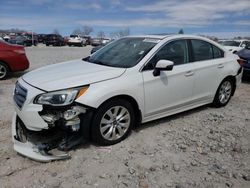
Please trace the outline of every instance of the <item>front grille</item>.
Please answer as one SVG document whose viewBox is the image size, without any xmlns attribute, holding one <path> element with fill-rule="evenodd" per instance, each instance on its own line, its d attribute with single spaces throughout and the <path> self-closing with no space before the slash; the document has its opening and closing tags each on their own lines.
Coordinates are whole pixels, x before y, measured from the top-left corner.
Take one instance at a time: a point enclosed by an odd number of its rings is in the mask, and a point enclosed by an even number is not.
<svg viewBox="0 0 250 188">
<path fill-rule="evenodd" d="M 26 89 L 17 82 L 15 87 L 14 94 L 14 100 L 18 107 L 21 108 L 22 108 L 23 105 L 26 100 L 27 93 L 27 89 Z"/>
</svg>

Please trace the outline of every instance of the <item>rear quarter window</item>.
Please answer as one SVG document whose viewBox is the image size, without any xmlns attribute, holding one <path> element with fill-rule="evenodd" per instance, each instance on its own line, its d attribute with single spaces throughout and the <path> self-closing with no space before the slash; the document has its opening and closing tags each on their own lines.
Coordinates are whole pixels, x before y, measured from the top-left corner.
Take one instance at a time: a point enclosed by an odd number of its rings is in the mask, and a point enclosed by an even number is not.
<svg viewBox="0 0 250 188">
<path fill-rule="evenodd" d="M 212 44 L 213 52 L 213 57 L 216 58 L 220 58 L 224 57 L 224 52 L 220 49 L 217 47 L 213 45 Z"/>
</svg>

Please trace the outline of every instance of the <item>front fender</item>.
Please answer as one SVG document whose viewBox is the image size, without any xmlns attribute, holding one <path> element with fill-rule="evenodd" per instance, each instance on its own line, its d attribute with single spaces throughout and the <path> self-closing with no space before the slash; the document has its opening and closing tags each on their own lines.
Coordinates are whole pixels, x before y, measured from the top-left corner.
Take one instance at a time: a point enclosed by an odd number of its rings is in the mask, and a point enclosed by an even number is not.
<svg viewBox="0 0 250 188">
<path fill-rule="evenodd" d="M 135 74 L 129 75 L 126 74 L 114 79 L 104 81 L 96 83 L 90 85 L 88 89 L 84 94 L 84 95 L 77 99 L 76 102 L 95 108 L 97 108 L 103 103 L 109 99 L 116 96 L 121 95 L 127 95 L 135 99 L 141 112 L 144 114 L 144 93 L 142 75 L 139 73 Z"/>
</svg>

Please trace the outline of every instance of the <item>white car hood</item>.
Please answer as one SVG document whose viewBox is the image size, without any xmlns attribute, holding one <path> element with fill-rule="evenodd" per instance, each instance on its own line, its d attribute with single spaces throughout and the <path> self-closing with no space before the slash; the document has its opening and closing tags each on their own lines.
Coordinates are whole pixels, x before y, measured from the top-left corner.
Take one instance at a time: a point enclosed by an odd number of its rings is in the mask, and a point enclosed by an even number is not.
<svg viewBox="0 0 250 188">
<path fill-rule="evenodd" d="M 76 87 L 85 85 L 106 80 L 118 77 L 122 75 L 126 69 L 124 68 L 120 68 L 112 67 L 86 62 L 80 59 L 79 60 L 75 60 L 57 64 L 46 66 L 42 68 L 37 69 L 28 73 L 23 76 L 23 80 L 29 84 L 33 86 L 41 89 L 47 91 L 51 91 L 64 89 Z"/>
</svg>

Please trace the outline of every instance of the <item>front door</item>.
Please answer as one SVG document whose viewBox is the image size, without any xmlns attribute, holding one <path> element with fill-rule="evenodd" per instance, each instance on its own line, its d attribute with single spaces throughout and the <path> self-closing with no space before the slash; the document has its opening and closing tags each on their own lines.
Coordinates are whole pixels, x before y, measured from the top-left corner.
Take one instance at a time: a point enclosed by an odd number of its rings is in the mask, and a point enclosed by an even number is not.
<svg viewBox="0 0 250 188">
<path fill-rule="evenodd" d="M 186 40 L 177 40 L 171 42 L 167 44 L 158 51 L 144 68 L 142 73 L 144 82 L 145 102 L 145 118 L 152 116 L 166 113 L 177 109 L 188 104 L 192 99 L 193 90 L 194 84 L 194 74 L 193 70 L 192 63 L 189 63 L 188 50 L 188 45 Z M 174 65 L 173 70 L 169 71 L 161 71 L 160 76 L 153 76 L 153 69 L 157 61 L 161 60 L 163 59 L 173 61 Z"/>
</svg>

